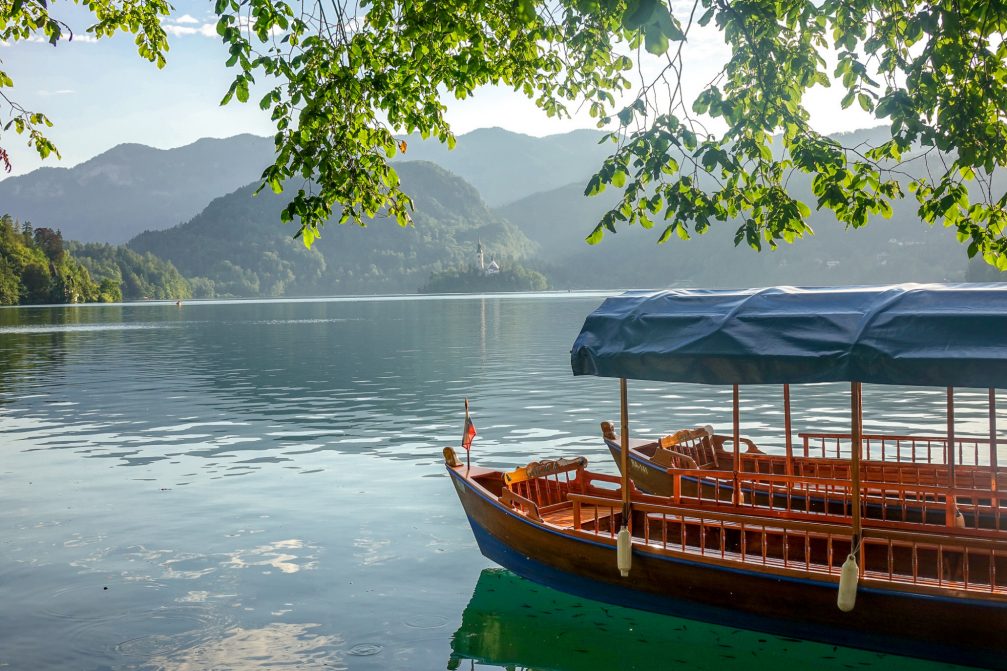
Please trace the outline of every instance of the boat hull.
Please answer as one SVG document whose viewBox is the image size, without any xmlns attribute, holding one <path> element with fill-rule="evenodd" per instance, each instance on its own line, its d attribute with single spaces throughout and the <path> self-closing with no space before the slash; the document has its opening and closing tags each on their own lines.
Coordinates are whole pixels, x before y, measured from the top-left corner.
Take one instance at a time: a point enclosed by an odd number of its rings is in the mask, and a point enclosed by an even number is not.
<svg viewBox="0 0 1007 671">
<path fill-rule="evenodd" d="M 790 577 L 693 560 L 634 548 L 630 577 L 622 578 L 616 568 L 614 539 L 606 537 L 588 538 L 546 526 L 505 507 L 485 489 L 463 475 L 463 470 L 448 468 L 482 554 L 520 576 L 575 595 L 639 609 L 817 641 L 990 668 L 1007 669 L 1003 635 L 1007 628 L 1007 603 L 916 595 L 893 590 L 859 589 L 855 610 L 845 614 L 836 608 L 837 582 Z"/>
</svg>

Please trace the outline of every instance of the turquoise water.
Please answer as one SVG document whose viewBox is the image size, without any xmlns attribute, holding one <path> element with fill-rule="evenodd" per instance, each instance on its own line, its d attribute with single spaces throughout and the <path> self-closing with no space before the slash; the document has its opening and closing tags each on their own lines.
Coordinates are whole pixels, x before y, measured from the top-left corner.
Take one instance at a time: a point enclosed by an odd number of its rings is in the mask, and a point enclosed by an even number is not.
<svg viewBox="0 0 1007 671">
<path fill-rule="evenodd" d="M 848 667 L 939 668 L 929 664 L 618 609 L 570 598 L 497 571 L 480 555 L 441 464 L 441 448 L 459 442 L 466 396 L 478 431 L 473 462 L 512 467 L 543 456 L 585 454 L 598 469 L 615 473 L 598 438 L 598 421 L 617 418 L 617 382 L 569 375 L 568 351 L 583 320 L 602 297 L 600 295 L 353 299 L 0 309 L 0 669 L 444 669 L 448 668 L 657 669 L 678 665 L 692 669 Z M 729 427 L 729 390 L 648 383 L 630 385 L 634 432 L 660 434 L 697 423 Z M 865 390 L 865 431 L 944 431 L 943 390 Z M 793 390 L 795 430 L 844 430 L 849 404 L 842 387 L 826 385 Z M 779 388 L 742 389 L 743 430 L 768 450 L 782 449 Z M 958 432 L 986 433 L 985 393 L 958 392 Z"/>
</svg>

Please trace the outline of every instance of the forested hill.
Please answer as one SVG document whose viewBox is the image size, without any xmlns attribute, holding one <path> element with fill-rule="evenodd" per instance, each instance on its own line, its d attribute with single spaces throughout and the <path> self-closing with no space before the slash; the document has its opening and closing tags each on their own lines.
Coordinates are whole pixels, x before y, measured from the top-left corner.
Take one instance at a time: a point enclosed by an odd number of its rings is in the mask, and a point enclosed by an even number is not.
<svg viewBox="0 0 1007 671">
<path fill-rule="evenodd" d="M 273 140 L 245 134 L 225 139 L 202 139 L 185 147 L 163 150 L 136 144 L 120 145 L 72 168 L 45 167 L 22 176 L 11 177 L 0 181 L 0 200 L 4 211 L 21 220 L 38 223 L 62 232 L 64 238 L 86 242 L 122 243 L 142 231 L 166 228 L 188 220 L 203 209 L 212 199 L 250 182 L 258 177 L 273 157 Z"/>
<path fill-rule="evenodd" d="M 473 262 L 477 244 L 481 241 L 488 255 L 501 260 L 521 260 L 533 254 L 536 247 L 515 227 L 490 211 L 472 185 L 430 162 L 406 162 L 396 165 L 405 189 L 412 195 L 416 207 L 413 227 L 403 228 L 388 220 L 373 221 L 364 229 L 352 224 L 340 225 L 330 221 L 310 251 L 291 237 L 297 228 L 279 224 L 279 213 L 286 201 L 284 194 L 274 195 L 268 189 L 253 197 L 255 183 L 213 201 L 206 209 L 185 224 L 167 230 L 145 232 L 127 243 L 130 248 L 169 260 L 186 276 L 210 280 L 215 295 L 252 296 L 285 296 L 414 292 L 434 273 Z M 211 285 L 197 279 L 193 285 L 197 295 Z"/>
</svg>

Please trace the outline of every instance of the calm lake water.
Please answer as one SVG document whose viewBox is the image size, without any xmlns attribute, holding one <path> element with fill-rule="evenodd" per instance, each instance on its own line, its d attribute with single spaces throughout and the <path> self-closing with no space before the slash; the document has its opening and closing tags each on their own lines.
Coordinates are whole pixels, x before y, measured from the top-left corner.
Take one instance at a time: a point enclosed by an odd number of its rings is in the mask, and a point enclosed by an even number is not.
<svg viewBox="0 0 1007 671">
<path fill-rule="evenodd" d="M 599 295 L 564 295 L 190 303 L 0 309 L 0 668 L 61 670 L 340 669 L 710 669 L 849 668 L 920 669 L 949 667 L 665 617 L 574 599 L 496 569 L 480 555 L 442 466 L 441 449 L 459 442 L 466 396 L 479 434 L 472 449 L 474 462 L 513 467 L 544 456 L 585 454 L 596 468 L 615 473 L 599 438 L 598 421 L 618 418 L 617 381 L 571 377 L 568 352 L 584 317 L 602 301 Z M 730 425 L 730 390 L 631 382 L 633 432 L 656 434 L 708 422 L 725 432 Z M 944 432 L 943 391 L 922 389 L 897 391 L 865 388 L 865 431 Z M 849 403 L 842 386 L 794 388 L 794 430 L 845 430 Z M 783 449 L 780 388 L 742 389 L 743 431 L 769 450 Z M 986 435 L 985 393 L 958 392 L 958 433 Z"/>
</svg>

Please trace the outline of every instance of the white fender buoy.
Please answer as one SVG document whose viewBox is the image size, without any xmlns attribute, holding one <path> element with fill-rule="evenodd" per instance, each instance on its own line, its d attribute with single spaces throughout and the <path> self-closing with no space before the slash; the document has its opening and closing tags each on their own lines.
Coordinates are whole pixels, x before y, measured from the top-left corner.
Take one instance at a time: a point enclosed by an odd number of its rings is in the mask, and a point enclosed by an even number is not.
<svg viewBox="0 0 1007 671">
<path fill-rule="evenodd" d="M 964 516 L 958 507 L 956 505 L 955 509 L 955 513 L 954 526 L 957 528 L 966 528 L 966 522 Z"/>
<path fill-rule="evenodd" d="M 631 545 L 631 537 L 627 527 L 623 525 L 617 536 L 617 566 L 622 577 L 628 577 L 632 562 Z"/>
<path fill-rule="evenodd" d="M 858 582 L 859 569 L 854 554 L 849 554 L 841 569 L 837 601 L 837 605 L 840 610 L 844 612 L 849 612 L 854 608 L 855 604 Z"/>
</svg>

